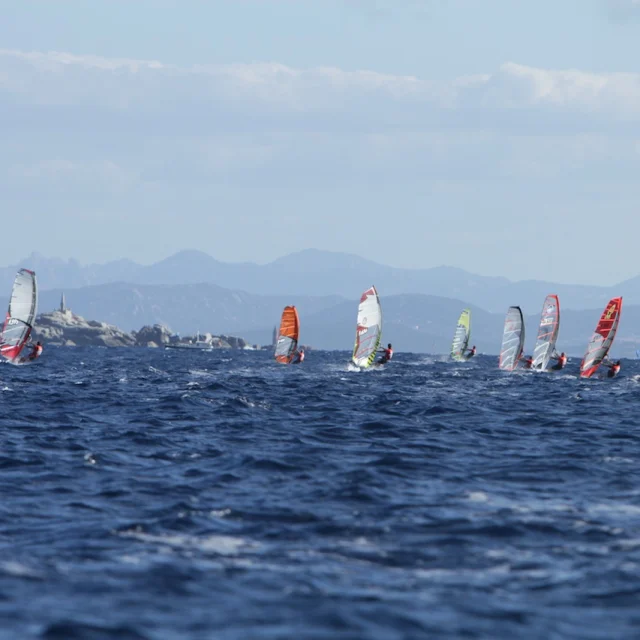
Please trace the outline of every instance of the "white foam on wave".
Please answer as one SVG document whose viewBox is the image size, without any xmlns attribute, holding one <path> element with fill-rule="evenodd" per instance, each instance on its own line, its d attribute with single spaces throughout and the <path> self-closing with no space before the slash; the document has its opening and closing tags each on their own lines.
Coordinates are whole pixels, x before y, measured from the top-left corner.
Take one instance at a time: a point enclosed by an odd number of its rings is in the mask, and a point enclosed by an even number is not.
<svg viewBox="0 0 640 640">
<path fill-rule="evenodd" d="M 640 515 L 640 506 L 627 503 L 611 503 L 609 504 L 601 503 L 599 504 L 589 505 L 586 510 L 591 514 L 614 514 L 631 515 L 636 516 Z"/>
<path fill-rule="evenodd" d="M 150 365 L 147 370 L 152 373 L 155 373 L 162 376 L 169 377 L 169 373 L 160 369 L 157 369 L 157 368 Z"/>
<path fill-rule="evenodd" d="M 234 556 L 244 552 L 255 552 L 260 544 L 238 537 L 222 535 L 196 536 L 181 534 L 151 534 L 135 529 L 118 533 L 121 537 L 132 538 L 147 543 L 158 544 L 175 549 L 194 550 L 226 556 Z"/>
<path fill-rule="evenodd" d="M 213 373 L 207 370 L 195 369 L 193 370 L 189 370 L 189 374 L 194 377 L 210 377 Z"/>
<path fill-rule="evenodd" d="M 4 573 L 11 576 L 38 579 L 43 578 L 42 574 L 35 569 L 12 559 L 11 561 L 6 561 L 0 562 L 0 572 Z"/>
<path fill-rule="evenodd" d="M 606 456 L 602 458 L 604 462 L 612 463 L 635 464 L 635 460 L 618 456 Z"/>
</svg>

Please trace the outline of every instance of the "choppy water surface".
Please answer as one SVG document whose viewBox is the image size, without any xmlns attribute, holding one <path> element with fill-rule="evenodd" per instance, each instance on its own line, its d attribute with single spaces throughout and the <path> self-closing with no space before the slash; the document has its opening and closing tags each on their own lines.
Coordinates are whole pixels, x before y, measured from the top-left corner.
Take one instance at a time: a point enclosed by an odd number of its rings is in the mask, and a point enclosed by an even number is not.
<svg viewBox="0 0 640 640">
<path fill-rule="evenodd" d="M 420 355 L 398 354 L 390 366 L 369 372 L 347 371 L 347 353 L 311 353 L 302 367 L 283 367 L 261 352 L 180 353 L 172 350 L 47 349 L 40 362 L 30 367 L 0 366 L 0 637 L 61 639 L 274 638 L 635 638 L 640 637 L 640 580 L 639 365 L 625 360 L 620 379 L 579 381 L 575 359 L 564 373 L 499 373 L 494 357 L 457 365 Z"/>
</svg>

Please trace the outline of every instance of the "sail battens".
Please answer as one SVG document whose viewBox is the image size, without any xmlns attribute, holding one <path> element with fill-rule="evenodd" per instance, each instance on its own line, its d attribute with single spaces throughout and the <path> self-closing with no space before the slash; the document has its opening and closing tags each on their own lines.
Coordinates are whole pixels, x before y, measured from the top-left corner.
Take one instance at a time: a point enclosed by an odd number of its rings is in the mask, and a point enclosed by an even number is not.
<svg viewBox="0 0 640 640">
<path fill-rule="evenodd" d="M 470 339 L 471 317 L 471 313 L 470 309 L 464 309 L 459 317 L 451 347 L 451 355 L 452 359 L 457 361 L 466 360 L 465 353 L 468 347 Z"/>
<path fill-rule="evenodd" d="M 358 367 L 365 368 L 373 363 L 381 340 L 382 324 L 382 313 L 378 293 L 373 285 L 362 294 L 358 308 L 355 344 L 351 361 Z"/>
<path fill-rule="evenodd" d="M 499 368 L 503 370 L 512 371 L 515 369 L 522 355 L 525 336 L 525 332 L 522 312 L 519 306 L 513 306 L 508 309 L 505 319 L 502 344 L 499 361 Z"/>
<path fill-rule="evenodd" d="M 299 317 L 295 306 L 286 306 L 283 311 L 275 349 L 275 359 L 279 362 L 285 364 L 291 363 L 297 348 L 299 337 Z"/>
<path fill-rule="evenodd" d="M 547 369 L 551 357 L 554 351 L 559 330 L 560 318 L 560 309 L 558 295 L 548 295 L 545 300 L 542 309 L 536 344 L 534 348 L 532 367 L 543 370 Z"/>
<path fill-rule="evenodd" d="M 586 378 L 592 377 L 596 372 L 603 361 L 606 357 L 613 343 L 618 328 L 622 306 L 622 297 L 610 299 L 604 310 L 588 345 L 580 366 L 580 373 L 581 377 Z"/>
<path fill-rule="evenodd" d="M 9 361 L 14 362 L 18 359 L 23 348 L 27 342 L 31 333 L 37 311 L 37 283 L 35 273 L 27 269 L 20 269 L 16 275 L 13 286 L 9 306 L 0 337 L 0 354 Z"/>
</svg>

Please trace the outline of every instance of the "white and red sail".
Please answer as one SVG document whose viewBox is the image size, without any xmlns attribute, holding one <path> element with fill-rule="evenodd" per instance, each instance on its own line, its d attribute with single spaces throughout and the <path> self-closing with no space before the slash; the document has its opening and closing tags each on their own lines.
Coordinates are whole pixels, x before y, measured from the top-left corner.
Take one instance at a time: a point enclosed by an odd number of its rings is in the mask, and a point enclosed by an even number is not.
<svg viewBox="0 0 640 640">
<path fill-rule="evenodd" d="M 15 278 L 7 315 L 0 336 L 0 354 L 6 359 L 12 362 L 18 361 L 22 351 L 30 336 L 37 311 L 37 284 L 35 272 L 25 269 L 20 269 Z"/>
<path fill-rule="evenodd" d="M 580 375 L 584 378 L 588 378 L 594 375 L 602 362 L 606 357 L 614 340 L 618 328 L 622 306 L 622 297 L 618 297 L 610 300 L 604 310 L 588 345 L 580 367 Z"/>
<path fill-rule="evenodd" d="M 352 357 L 352 361 L 357 367 L 365 368 L 371 365 L 375 358 L 377 350 L 381 340 L 382 328 L 382 313 L 378 293 L 373 285 L 362 294 L 358 308 L 356 338 Z"/>
<path fill-rule="evenodd" d="M 533 361 L 532 368 L 546 370 L 555 348 L 559 330 L 560 320 L 560 309 L 559 300 L 557 295 L 548 295 L 544 302 L 541 314 L 537 338 L 533 354 Z"/>
</svg>

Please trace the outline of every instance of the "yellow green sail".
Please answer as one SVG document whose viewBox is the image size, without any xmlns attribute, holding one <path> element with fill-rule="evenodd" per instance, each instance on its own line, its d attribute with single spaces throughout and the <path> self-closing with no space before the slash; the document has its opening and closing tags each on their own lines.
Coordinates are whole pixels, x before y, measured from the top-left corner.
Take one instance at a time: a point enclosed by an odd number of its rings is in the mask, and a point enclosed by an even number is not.
<svg viewBox="0 0 640 640">
<path fill-rule="evenodd" d="M 464 309 L 459 317 L 454 336 L 451 349 L 451 358 L 456 361 L 466 360 L 465 351 L 467 350 L 470 338 L 471 318 L 471 313 L 470 309 Z"/>
</svg>

